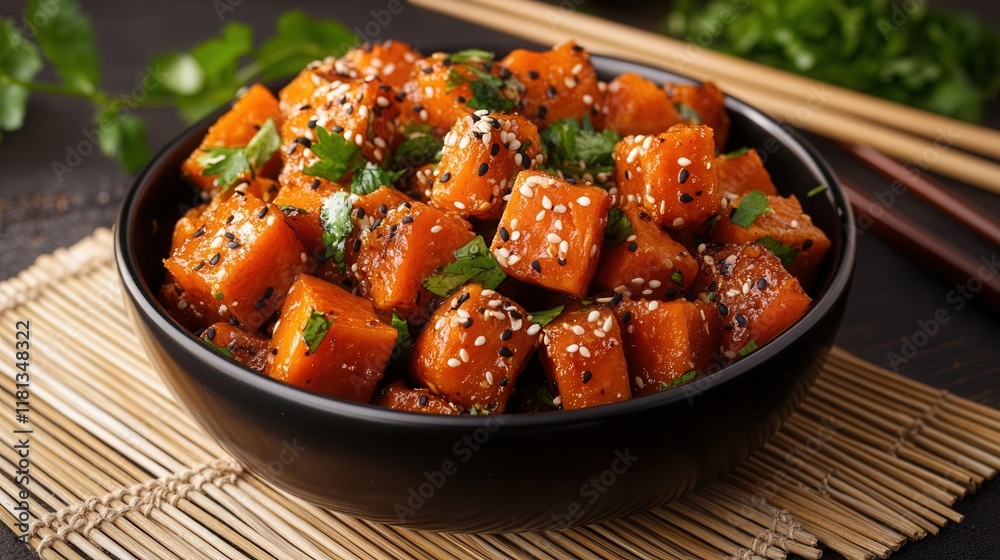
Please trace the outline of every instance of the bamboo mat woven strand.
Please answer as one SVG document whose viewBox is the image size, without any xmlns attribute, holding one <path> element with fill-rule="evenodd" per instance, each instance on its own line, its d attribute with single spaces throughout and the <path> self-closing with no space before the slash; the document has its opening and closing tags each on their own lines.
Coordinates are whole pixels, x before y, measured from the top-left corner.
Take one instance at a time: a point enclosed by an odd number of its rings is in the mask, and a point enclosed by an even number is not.
<svg viewBox="0 0 1000 560">
<path fill-rule="evenodd" d="M 624 519 L 570 530 L 506 535 L 435 534 L 385 526 L 329 512 L 280 492 L 244 470 L 201 431 L 173 399 L 147 361 L 128 323 L 113 262 L 111 232 L 103 229 L 74 246 L 40 258 L 31 268 L 0 284 L 0 324 L 12 328 L 17 321 L 31 321 L 30 401 L 27 424 L 20 424 L 15 412 L 19 400 L 14 336 L 0 335 L 0 496 L 2 521 L 47 559 L 170 560 L 261 560 L 405 558 L 691 558 L 752 560 L 817 559 L 827 547 L 852 560 L 885 558 L 909 541 L 937 534 L 942 526 L 963 520 L 952 505 L 995 475 L 1000 466 L 1000 412 L 875 367 L 837 348 L 830 354 L 822 375 L 799 410 L 767 445 L 737 470 L 679 502 Z M 19 429 L 30 429 L 30 497 L 17 477 Z M 26 505 L 28 529 L 17 523 Z"/>
</svg>

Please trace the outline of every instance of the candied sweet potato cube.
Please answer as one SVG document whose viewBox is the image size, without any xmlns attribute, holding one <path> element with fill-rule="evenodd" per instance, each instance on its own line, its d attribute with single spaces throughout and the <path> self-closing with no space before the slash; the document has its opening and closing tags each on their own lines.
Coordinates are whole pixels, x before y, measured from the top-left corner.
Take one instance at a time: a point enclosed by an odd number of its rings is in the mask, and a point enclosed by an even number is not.
<svg viewBox="0 0 1000 560">
<path fill-rule="evenodd" d="M 445 137 L 441 160 L 435 172 L 431 196 L 433 204 L 464 216 L 485 219 L 500 218 L 504 200 L 519 171 L 533 167 L 542 161 L 541 141 L 535 125 L 519 115 L 492 113 L 483 110 L 460 119 Z"/>
<path fill-rule="evenodd" d="M 713 130 L 705 126 L 676 125 L 667 131 L 656 136 L 637 136 L 625 138 L 615 146 L 616 177 L 620 195 L 624 201 L 637 203 L 662 224 L 677 231 L 698 227 L 720 210 L 721 196 L 717 184 L 717 172 L 714 165 Z"/>
<path fill-rule="evenodd" d="M 448 398 L 467 409 L 474 409 L 482 413 L 503 413 L 516 380 L 534 350 L 539 328 L 529 321 L 527 312 L 514 302 L 475 283 L 470 283 L 459 290 L 438 307 L 413 345 L 411 356 L 411 372 L 414 382 Z"/>
<path fill-rule="evenodd" d="M 375 76 L 395 88 L 401 88 L 410 78 L 415 68 L 416 61 L 422 58 L 421 53 L 406 43 L 395 40 L 387 40 L 378 42 L 367 42 L 350 50 L 341 57 L 335 65 L 335 69 L 341 74 L 345 74 L 355 78 L 360 77 Z"/>
<path fill-rule="evenodd" d="M 762 245 L 753 243 L 745 245 L 726 245 L 700 257 L 702 267 L 695 288 L 699 290 L 699 300 L 714 302 L 722 319 L 722 346 L 730 360 L 740 351 L 748 352 L 748 343 L 752 340 L 757 347 L 765 344 L 799 319 L 808 309 L 811 299 L 802 289 L 797 279 L 786 271 L 777 257 Z"/>
<path fill-rule="evenodd" d="M 612 197 L 599 187 L 572 184 L 540 171 L 525 171 L 518 175 L 490 249 L 506 274 L 523 281 L 580 298 L 585 295 L 598 263 Z"/>
<path fill-rule="evenodd" d="M 234 358 L 238 362 L 251 369 L 263 373 L 267 365 L 269 353 L 269 340 L 262 336 L 245 331 L 230 324 L 220 322 L 212 325 L 203 331 L 200 336 L 208 344 L 224 355 Z"/>
<path fill-rule="evenodd" d="M 695 121 L 690 124 L 702 124 L 713 128 L 717 148 L 721 149 L 725 147 L 730 127 L 730 120 L 725 105 L 725 94 L 712 82 L 705 82 L 700 85 L 676 84 L 664 86 L 672 102 L 683 104 L 697 112 L 699 122 Z"/>
<path fill-rule="evenodd" d="M 258 328 L 281 306 L 294 277 L 303 270 L 303 247 L 277 207 L 250 196 L 234 196 L 206 216 L 199 235 L 191 237 L 164 261 L 167 269 L 184 292 L 186 301 L 212 322 L 233 321 L 249 330 Z"/>
<path fill-rule="evenodd" d="M 768 237 L 794 251 L 794 257 L 789 254 L 785 263 L 787 270 L 804 285 L 810 285 L 818 267 L 830 247 L 831 242 L 822 230 L 814 225 L 808 215 L 803 213 L 801 205 L 793 194 L 791 197 L 767 196 L 769 211 L 759 216 L 746 228 L 731 222 L 732 211 L 723 211 L 713 231 L 712 240 L 718 243 L 742 244 L 757 241 Z M 732 203 L 731 207 L 738 208 L 744 198 L 742 197 Z"/>
<path fill-rule="evenodd" d="M 622 324 L 624 345 L 633 395 L 638 396 L 652 394 L 671 386 L 689 380 L 698 374 L 705 373 L 719 349 L 720 339 L 720 323 L 718 311 L 710 304 L 700 301 L 694 303 L 684 300 L 665 302 L 641 299 L 637 300 L 624 300 L 615 307 L 615 312 Z"/>
<path fill-rule="evenodd" d="M 199 146 L 182 165 L 182 174 L 190 181 L 204 191 L 214 194 L 219 190 L 214 184 L 215 176 L 203 176 L 204 167 L 199 161 L 209 148 L 220 147 L 244 147 L 268 119 L 273 119 L 275 125 L 280 130 L 283 120 L 277 99 L 267 88 L 259 84 L 254 84 L 232 107 L 213 124 Z M 277 174 L 280 159 L 276 154 L 260 169 L 256 170 L 256 175 L 273 177 Z"/>
<path fill-rule="evenodd" d="M 724 154 L 716 158 L 716 163 L 719 188 L 725 195 L 740 196 L 756 189 L 768 195 L 777 195 L 778 193 L 757 151 L 751 148 L 745 148 L 732 154 Z"/>
<path fill-rule="evenodd" d="M 199 311 L 198 307 L 191 305 L 184 291 L 177 283 L 168 270 L 164 282 L 157 295 L 158 300 L 170 316 L 189 331 L 196 332 L 208 325 L 209 321 L 204 314 Z"/>
<path fill-rule="evenodd" d="M 272 360 L 267 372 L 271 377 L 299 387 L 329 396 L 360 402 L 369 402 L 395 348 L 397 330 L 380 320 L 370 302 L 322 280 L 306 275 L 300 275 L 292 286 L 275 328 L 271 343 Z"/>
<path fill-rule="evenodd" d="M 588 52 L 571 40 L 559 45 L 548 51 L 539 52 L 522 49 L 514 50 L 501 61 L 500 65 L 510 71 L 524 87 L 518 112 L 531 119 L 541 128 L 560 120 L 570 117 L 580 118 L 584 115 L 598 116 L 603 93 L 598 86 L 598 79 Z"/>
<path fill-rule="evenodd" d="M 604 245 L 592 286 L 595 292 L 613 292 L 650 299 L 673 299 L 685 295 L 698 274 L 698 265 L 684 245 L 676 241 L 644 210 L 633 204 L 628 204 L 621 210 L 633 228 L 632 233 L 619 245 L 612 247 Z"/>
<path fill-rule="evenodd" d="M 279 92 L 278 96 L 280 109 L 287 118 L 301 110 L 311 110 L 311 97 L 319 85 L 327 84 L 341 77 L 335 68 L 336 60 L 327 59 L 322 61 L 316 61 L 308 65 L 293 79 L 283 88 Z"/>
<path fill-rule="evenodd" d="M 464 63 L 454 63 L 448 53 L 435 53 L 416 62 L 412 78 L 403 87 L 402 91 L 405 97 L 401 104 L 399 123 L 402 128 L 411 123 L 429 124 L 442 133 L 450 129 L 456 121 L 474 111 L 467 103 L 474 97 L 470 83 L 480 79 L 473 69 L 489 73 L 493 70 L 486 67 L 484 60 L 472 59 Z"/>
<path fill-rule="evenodd" d="M 424 279 L 455 259 L 453 253 L 475 237 L 468 222 L 457 216 L 419 202 L 408 202 L 388 209 L 386 215 L 376 217 L 370 231 L 361 231 L 354 271 L 358 276 L 360 293 L 373 300 L 375 307 L 383 311 L 395 311 L 408 320 L 426 300 L 429 293 L 422 285 Z M 349 257 L 353 247 L 348 250 Z"/>
<path fill-rule="evenodd" d="M 376 393 L 374 404 L 396 410 L 429 414 L 456 415 L 463 413 L 463 408 L 442 396 L 436 394 L 425 388 L 414 389 L 406 387 L 401 383 L 394 383 L 380 388 Z"/>
<path fill-rule="evenodd" d="M 628 373 L 619 324 L 612 311 L 605 307 L 590 307 L 563 313 L 544 327 L 539 356 L 553 393 L 557 393 L 563 408 L 567 410 L 584 408 L 628 400 L 632 396 L 629 384 Z"/>
<path fill-rule="evenodd" d="M 601 109 L 601 113 L 605 127 L 614 130 L 623 136 L 642 134 L 647 135 L 658 134 L 681 122 L 681 118 L 667 94 L 661 87 L 637 74 L 629 72 L 617 76 L 608 85 Z"/>
<path fill-rule="evenodd" d="M 305 249 L 309 260 L 307 268 L 314 270 L 316 265 L 325 259 L 326 248 L 323 242 L 323 228 L 320 217 L 321 211 L 325 201 L 334 193 L 343 190 L 334 184 L 328 183 L 317 183 L 315 187 L 288 186 L 282 189 L 274 200 L 274 204 L 282 210 L 288 223 L 292 228 Z"/>
</svg>

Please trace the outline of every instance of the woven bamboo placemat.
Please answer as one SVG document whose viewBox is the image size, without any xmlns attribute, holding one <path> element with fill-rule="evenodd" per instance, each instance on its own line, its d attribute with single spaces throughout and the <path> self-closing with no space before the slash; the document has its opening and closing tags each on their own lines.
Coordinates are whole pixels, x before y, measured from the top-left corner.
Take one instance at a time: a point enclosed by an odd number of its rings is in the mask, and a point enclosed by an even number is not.
<svg viewBox="0 0 1000 560">
<path fill-rule="evenodd" d="M 30 379 L 19 378 L 15 331 L 0 336 L 0 472 L 0 518 L 45 558 L 204 560 L 366 558 L 687 558 L 775 560 L 796 556 L 819 558 L 825 546 L 851 559 L 885 558 L 907 541 L 936 534 L 944 524 L 963 520 L 950 506 L 995 474 L 1000 466 L 1000 412 L 881 370 L 838 349 L 832 353 L 808 399 L 773 439 L 740 469 L 676 503 L 621 520 L 569 530 L 507 535 L 458 535 L 427 533 L 380 525 L 325 511 L 274 489 L 239 466 L 209 439 L 175 402 L 146 359 L 127 321 L 113 261 L 111 231 L 101 230 L 73 247 L 40 258 L 31 268 L 0 285 L 0 325 L 12 330 L 18 321 L 30 321 Z M 19 478 L 18 469 L 30 474 L 30 484 Z"/>
</svg>

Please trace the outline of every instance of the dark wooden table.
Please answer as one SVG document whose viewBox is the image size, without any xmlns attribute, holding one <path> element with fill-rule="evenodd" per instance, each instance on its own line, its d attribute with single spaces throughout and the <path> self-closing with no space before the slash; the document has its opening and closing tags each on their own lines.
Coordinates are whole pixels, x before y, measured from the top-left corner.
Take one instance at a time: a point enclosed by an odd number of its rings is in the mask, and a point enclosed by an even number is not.
<svg viewBox="0 0 1000 560">
<path fill-rule="evenodd" d="M 838 344 L 868 360 L 889 367 L 891 353 L 903 355 L 905 344 L 923 329 L 936 331 L 914 357 L 896 367 L 905 375 L 992 406 L 1000 406 L 1000 366 L 997 348 L 1000 332 L 998 316 L 956 295 L 955 286 L 912 264 L 871 233 L 861 233 L 855 284 Z M 0 278 L 8 278 L 31 264 L 36 256 L 73 243 L 100 226 L 110 225 L 131 179 L 98 154 L 88 156 L 59 180 L 52 164 L 65 163 L 68 148 L 86 140 L 83 131 L 93 128 L 88 105 L 74 100 L 37 95 L 30 102 L 26 128 L 5 136 L 0 148 Z M 102 56 L 105 88 L 110 91 L 128 91 L 133 87 L 152 53 L 185 48 L 216 33 L 222 23 L 213 3 L 205 0 L 175 0 L 156 3 L 83 2 L 94 23 Z M 961 525 L 947 527 L 939 537 L 908 545 L 894 557 L 903 560 L 950 558 L 1000 558 L 1000 487 L 991 484 L 956 506 L 967 518 Z M 500 51 L 525 44 L 521 41 L 433 14 L 408 5 L 383 28 L 382 37 L 393 37 L 419 44 L 453 43 L 490 46 Z M 906 195 L 895 198 L 894 207 L 979 257 L 1000 258 L 1000 248 L 987 246 Z M 363 26 L 372 19 L 371 10 L 384 8 L 385 2 L 341 4 L 322 0 L 300 0 L 294 3 L 312 15 L 338 18 L 350 26 Z M 224 20 L 250 23 L 258 39 L 271 35 L 274 19 L 286 3 L 243 2 L 237 2 L 233 11 L 224 14 Z M 836 169 L 872 191 L 886 191 L 890 184 L 840 153 L 822 139 L 811 138 Z M 184 128 L 182 122 L 170 111 L 147 112 L 152 146 L 161 146 Z M 19 560 L 35 557 L 4 527 L 0 532 L 0 558 Z M 992 214 L 1000 217 L 1000 197 L 957 184 L 955 189 Z M 622 14 L 612 11 L 611 15 L 641 26 L 658 23 L 640 11 Z M 990 0 L 967 0 L 961 4 L 995 20 Z M 0 9 L 0 16 L 17 16 L 18 1 L 7 0 Z M 993 106 L 988 121 L 994 127 L 1000 126 L 1000 107 Z M 927 325 L 942 311 L 949 320 L 933 329 Z"/>
</svg>

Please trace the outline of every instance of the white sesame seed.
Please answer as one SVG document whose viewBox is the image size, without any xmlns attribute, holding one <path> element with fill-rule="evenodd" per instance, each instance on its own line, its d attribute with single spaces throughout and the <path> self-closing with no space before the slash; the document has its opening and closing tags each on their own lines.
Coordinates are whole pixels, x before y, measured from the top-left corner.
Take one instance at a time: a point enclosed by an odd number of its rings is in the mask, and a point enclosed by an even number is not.
<svg viewBox="0 0 1000 560">
<path fill-rule="evenodd" d="M 483 346 L 486 342 L 486 337 L 481 335 L 475 340 L 474 345 L 477 347 Z"/>
<path fill-rule="evenodd" d="M 553 233 L 548 233 L 546 237 L 547 241 L 551 243 L 558 244 L 562 241 L 561 237 L 557 234 Z"/>
<path fill-rule="evenodd" d="M 590 256 L 593 257 L 596 253 L 598 248 L 596 244 L 595 244 L 591 246 L 590 252 Z"/>
<path fill-rule="evenodd" d="M 579 353 L 584 357 L 586 358 L 590 358 L 591 357 L 591 353 L 587 347 L 583 346 L 582 345 L 579 349 Z"/>
<path fill-rule="evenodd" d="M 558 204 L 553 207 L 553 211 L 560 214 L 564 213 L 568 210 L 566 206 L 562 204 Z"/>
<path fill-rule="evenodd" d="M 568 246 L 568 241 L 564 240 L 562 240 L 559 245 L 559 253 L 564 254 L 568 253 L 569 245 Z"/>
<path fill-rule="evenodd" d="M 572 78 L 568 77 L 564 79 L 564 83 L 566 87 L 571 89 L 575 87 L 576 83 L 576 80 Z"/>
<path fill-rule="evenodd" d="M 563 227 L 563 223 L 562 223 L 561 219 L 556 219 L 553 224 L 556 230 L 562 231 Z"/>
<path fill-rule="evenodd" d="M 494 296 L 496 292 L 493 290 L 487 289 L 485 289 L 481 291 L 481 295 L 485 297 L 489 297 Z"/>
<path fill-rule="evenodd" d="M 461 366 L 462 362 L 459 360 L 455 358 L 450 358 L 447 362 L 448 365 L 453 368 L 457 368 L 457 367 Z"/>
<path fill-rule="evenodd" d="M 728 291 L 727 289 L 726 295 L 729 297 L 734 297 L 740 295 L 740 290 L 733 289 L 729 289 Z"/>
<path fill-rule="evenodd" d="M 575 75 L 580 73 L 583 67 L 583 63 L 577 63 L 571 70 L 571 74 Z"/>
<path fill-rule="evenodd" d="M 511 141 L 510 142 L 508 146 L 509 150 L 513 151 L 517 151 L 522 145 L 522 144 L 519 140 L 515 139 Z M 518 162 L 518 165 L 520 165 L 520 162 Z"/>
<path fill-rule="evenodd" d="M 223 244 L 224 242 L 224 238 L 222 237 L 215 237 L 212 242 L 211 244 L 211 248 L 214 249 L 220 248 Z"/>
<path fill-rule="evenodd" d="M 443 227 L 440 225 L 436 225 L 432 227 L 430 231 L 433 233 L 438 233 L 443 230 Z"/>
<path fill-rule="evenodd" d="M 653 292 L 653 290 L 651 289 L 646 289 L 642 290 L 641 294 L 645 296 L 651 295 Z"/>
<path fill-rule="evenodd" d="M 542 202 L 543 208 L 548 209 L 552 209 L 552 203 L 548 196 L 543 195 Z"/>
<path fill-rule="evenodd" d="M 659 306 L 659 301 L 655 300 L 648 302 L 648 310 L 652 311 L 656 310 Z"/>
<path fill-rule="evenodd" d="M 520 238 L 521 234 L 520 230 L 514 230 L 511 234 L 511 240 L 516 241 Z"/>
<path fill-rule="evenodd" d="M 460 357 L 463 362 L 467 363 L 471 360 L 469 353 L 463 347 L 459 352 Z"/>
<path fill-rule="evenodd" d="M 524 196 L 529 198 L 533 196 L 533 190 L 529 187 L 526 185 L 522 185 L 519 189 L 520 194 Z"/>
<path fill-rule="evenodd" d="M 526 331 L 526 333 L 530 336 L 532 336 L 539 332 L 541 328 L 540 325 L 536 324 L 532 324 Z"/>
<path fill-rule="evenodd" d="M 387 107 L 391 104 L 389 99 L 385 97 L 379 96 L 376 100 L 377 105 L 381 107 Z"/>
<path fill-rule="evenodd" d="M 637 376 L 634 379 L 636 385 L 639 389 L 643 389 L 644 387 L 644 382 L 641 377 Z"/>
<path fill-rule="evenodd" d="M 591 200 L 589 197 L 585 196 L 580 196 L 582 197 L 577 198 L 576 202 L 580 205 L 586 207 L 590 205 L 591 204 Z"/>
<path fill-rule="evenodd" d="M 489 385 L 493 385 L 494 381 L 494 378 L 492 372 L 487 371 L 485 375 L 486 381 L 487 381 Z"/>
<path fill-rule="evenodd" d="M 605 332 L 610 332 L 614 324 L 614 320 L 612 316 L 608 316 L 605 320 L 602 326 L 602 330 Z"/>
<path fill-rule="evenodd" d="M 630 334 L 634 332 L 635 325 L 629 325 L 627 328 L 627 332 Z"/>
<path fill-rule="evenodd" d="M 454 201 L 454 206 L 459 209 L 465 209 L 466 207 L 467 206 L 463 203 L 459 201 Z"/>
<path fill-rule="evenodd" d="M 569 353 L 576 353 L 580 348 L 581 347 L 577 344 L 571 344 L 566 347 L 566 351 Z"/>
<path fill-rule="evenodd" d="M 588 315 L 588 322 L 594 322 L 598 321 L 601 317 L 601 315 L 600 311 L 595 309 L 591 311 Z"/>
<path fill-rule="evenodd" d="M 797 228 L 799 226 L 799 222 L 796 220 L 792 220 L 789 225 L 793 228 Z"/>
<path fill-rule="evenodd" d="M 562 400 L 561 396 L 557 396 L 552 399 L 552 401 L 554 406 L 559 406 L 562 404 Z"/>
<path fill-rule="evenodd" d="M 606 332 L 601 329 L 597 328 L 599 329 L 594 329 L 593 332 L 594 336 L 595 336 L 599 338 L 604 338 L 607 336 Z"/>
<path fill-rule="evenodd" d="M 646 280 L 640 277 L 636 277 L 630 281 L 634 284 L 640 285 L 644 283 L 645 281 Z"/>
<path fill-rule="evenodd" d="M 187 300 L 183 299 L 182 299 L 178 301 L 177 306 L 178 310 L 183 310 L 187 308 L 189 304 L 188 304 Z"/>
<path fill-rule="evenodd" d="M 729 359 L 733 359 L 736 357 L 736 353 L 734 351 L 728 350 L 724 352 L 724 356 Z"/>
<path fill-rule="evenodd" d="M 504 247 L 501 247 L 497 249 L 496 254 L 505 258 L 510 257 L 510 250 Z"/>
<path fill-rule="evenodd" d="M 469 312 L 464 309 L 460 308 L 456 310 L 456 314 L 463 319 L 467 319 L 471 317 L 470 316 Z"/>
<path fill-rule="evenodd" d="M 519 222 L 518 218 L 513 218 L 510 222 L 510 226 L 511 230 L 516 230 Z"/>
<path fill-rule="evenodd" d="M 469 136 L 462 136 L 461 140 L 459 142 L 459 147 L 460 149 L 464 149 L 468 147 L 471 142 L 471 140 Z"/>
<path fill-rule="evenodd" d="M 685 220 L 682 218 L 678 217 L 673 220 L 672 225 L 675 228 L 679 228 L 685 225 Z"/>
<path fill-rule="evenodd" d="M 640 147 L 635 145 L 630 151 L 627 156 L 626 161 L 627 163 L 631 163 L 637 158 Z"/>
<path fill-rule="evenodd" d="M 582 96 L 582 101 L 587 105 L 592 105 L 594 102 L 593 96 L 589 94 L 584 94 L 586 95 Z"/>
<path fill-rule="evenodd" d="M 749 293 L 750 291 L 750 285 L 748 282 L 744 282 L 743 286 L 742 287 L 742 293 L 745 295 Z"/>
<path fill-rule="evenodd" d="M 435 324 L 435 330 L 439 330 L 445 326 L 446 324 L 446 320 L 444 317 L 440 317 L 436 323 Z"/>
<path fill-rule="evenodd" d="M 523 158 L 521 153 L 516 153 L 514 159 L 515 163 L 518 167 L 522 165 Z"/>
<path fill-rule="evenodd" d="M 508 259 L 508 263 L 509 265 L 513 265 L 519 261 L 520 257 L 517 255 L 511 255 Z"/>
<path fill-rule="evenodd" d="M 644 150 L 648 150 L 652 144 L 653 138 L 652 136 L 648 136 L 650 137 L 646 137 L 642 144 L 642 149 Z"/>
<path fill-rule="evenodd" d="M 691 160 L 685 157 L 679 157 L 677 161 L 678 165 L 682 166 L 682 167 L 690 165 L 692 163 Z"/>
<path fill-rule="evenodd" d="M 427 110 L 421 110 L 419 114 L 420 119 L 423 121 L 427 121 L 429 117 Z"/>
<path fill-rule="evenodd" d="M 581 336 L 586 332 L 584 328 L 579 325 L 575 325 L 572 327 L 572 331 L 576 334 Z"/>
<path fill-rule="evenodd" d="M 535 217 L 536 221 L 540 221 L 545 218 L 546 211 L 543 209 L 538 212 Z"/>
</svg>

